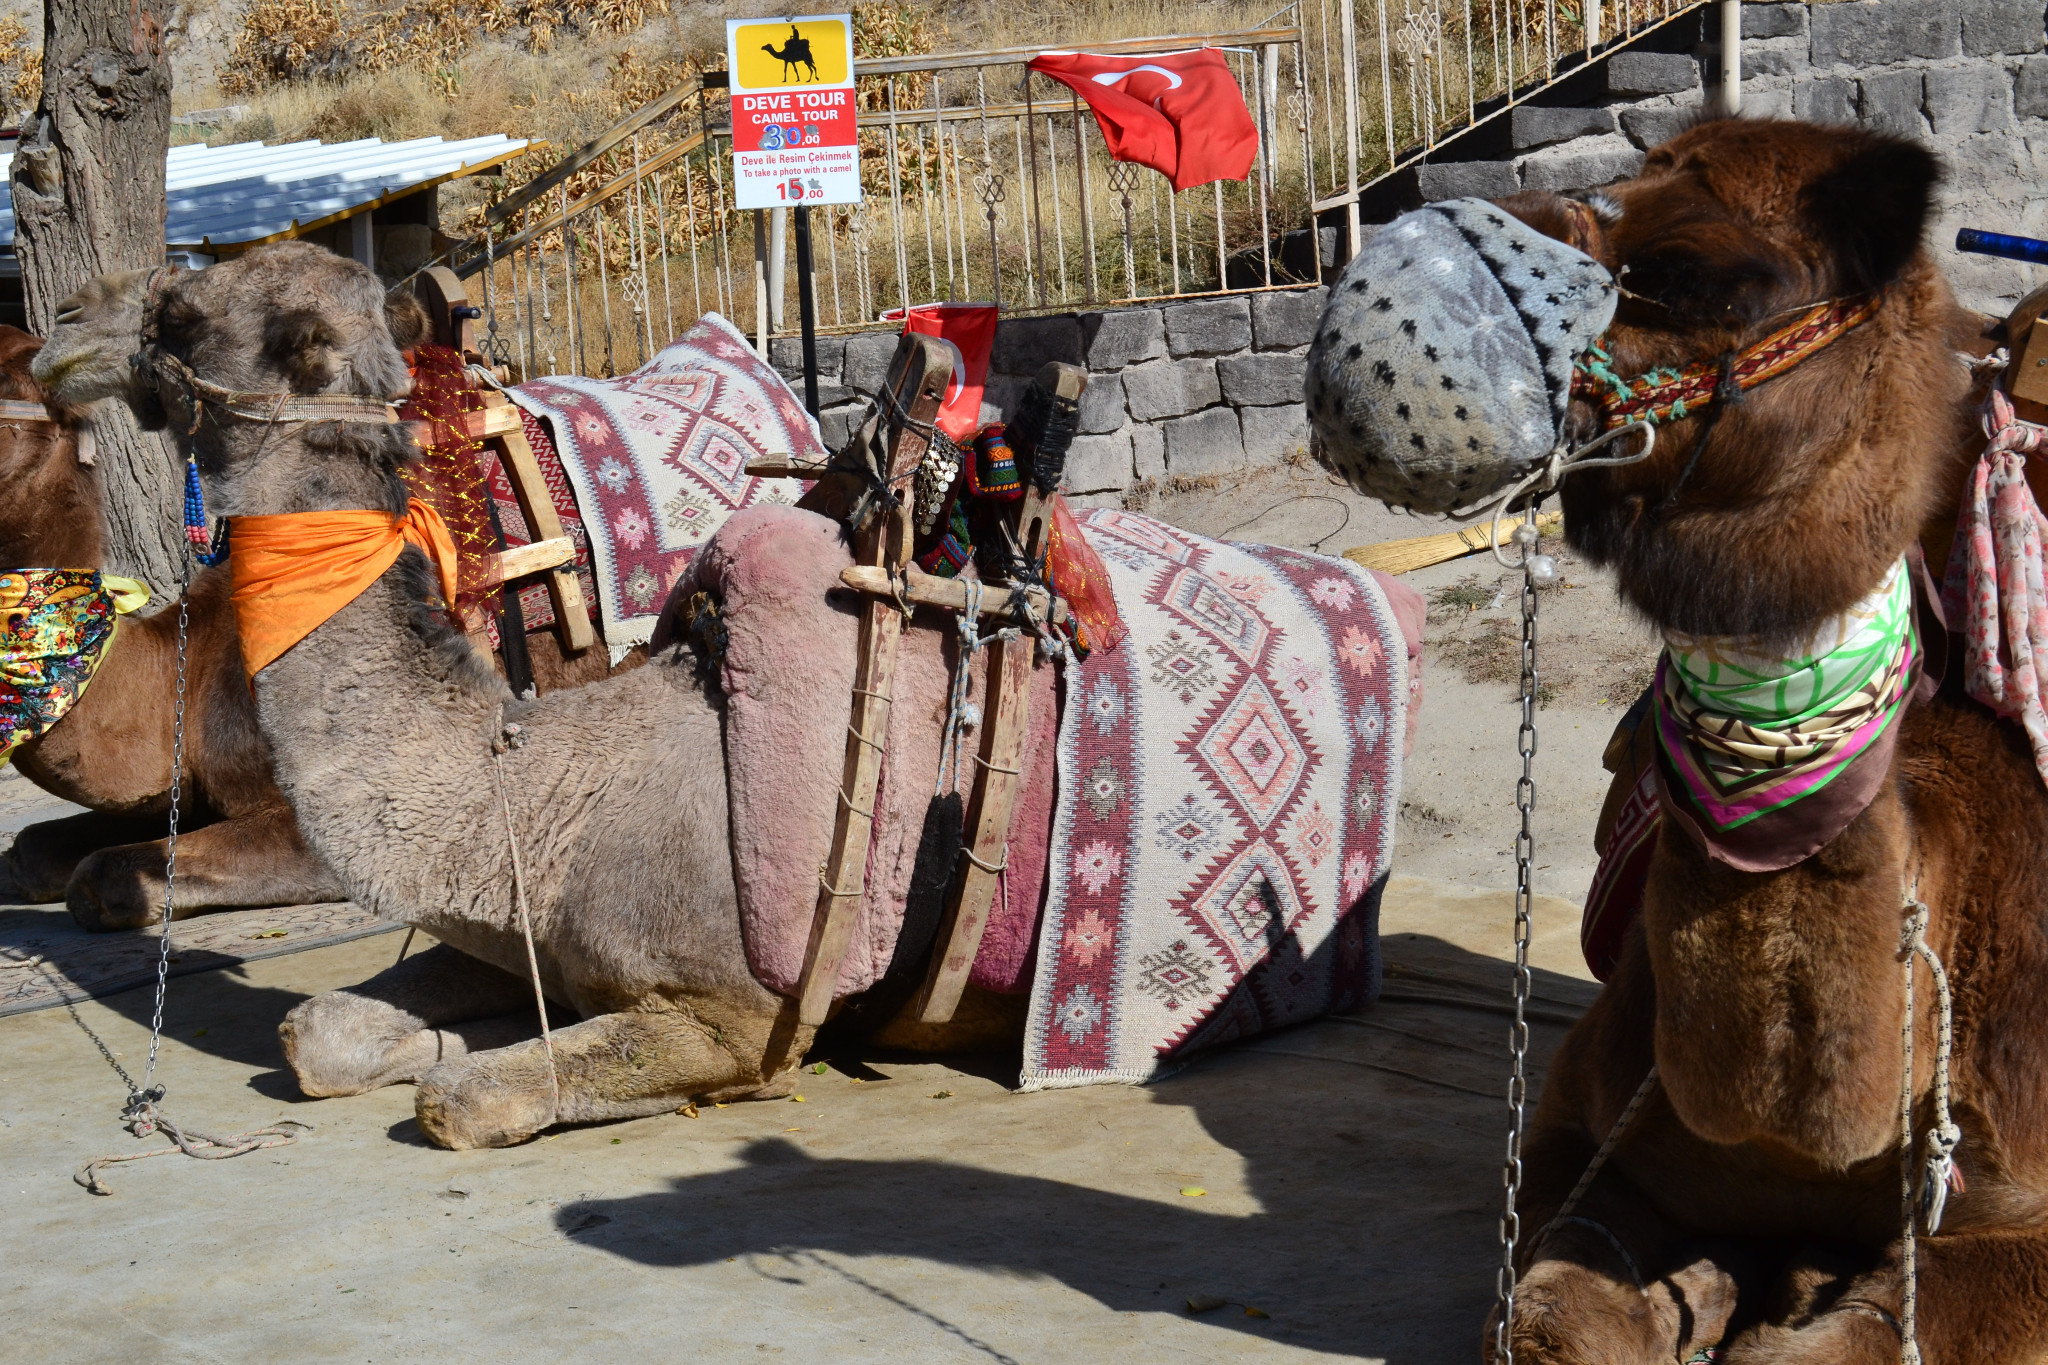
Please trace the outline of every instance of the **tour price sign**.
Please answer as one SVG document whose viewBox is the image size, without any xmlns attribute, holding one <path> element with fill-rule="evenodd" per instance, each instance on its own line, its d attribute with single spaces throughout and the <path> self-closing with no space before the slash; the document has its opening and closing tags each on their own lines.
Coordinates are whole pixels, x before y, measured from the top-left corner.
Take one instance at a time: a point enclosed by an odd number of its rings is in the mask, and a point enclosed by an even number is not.
<svg viewBox="0 0 2048 1365">
<path fill-rule="evenodd" d="M 851 14 L 834 14 L 726 21 L 736 208 L 753 209 L 858 202 L 861 198 L 855 112 Z"/>
</svg>

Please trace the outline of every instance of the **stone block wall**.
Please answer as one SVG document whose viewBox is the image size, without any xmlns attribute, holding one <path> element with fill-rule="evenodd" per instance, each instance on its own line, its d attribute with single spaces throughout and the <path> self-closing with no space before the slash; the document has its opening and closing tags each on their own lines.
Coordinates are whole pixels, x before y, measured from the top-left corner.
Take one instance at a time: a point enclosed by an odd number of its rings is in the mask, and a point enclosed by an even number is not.
<svg viewBox="0 0 2048 1365">
<path fill-rule="evenodd" d="M 1306 350 L 1324 306 L 1325 289 L 1314 287 L 1171 302 L 1116 310 L 1003 319 L 998 325 L 984 400 L 984 421 L 1013 410 L 1030 378 L 1049 360 L 1080 364 L 1091 374 L 1065 476 L 1067 490 L 1081 504 L 1114 504 L 1139 483 L 1223 476 L 1285 460 L 1303 451 L 1307 437 L 1302 401 Z M 836 449 L 867 409 L 898 343 L 893 331 L 819 338 L 820 424 L 828 447 Z M 802 385 L 800 344 L 791 337 L 772 342 L 772 362 L 800 394 Z"/>
<path fill-rule="evenodd" d="M 2048 238 L 2048 7 L 2040 0 L 1752 0 L 1744 5 L 1743 113 L 1754 118 L 1782 117 L 1867 126 L 1918 138 L 1938 151 L 1948 168 L 1929 239 L 1964 302 L 1996 314 L 2048 278 L 2048 269 L 1953 252 L 1955 230 L 1967 226 Z M 1522 189 L 1583 190 L 1635 175 L 1646 151 L 1683 130 L 1714 94 L 1719 68 L 1718 28 L 1694 22 L 1681 52 L 1617 52 L 1586 78 L 1556 88 L 1570 104 L 1513 109 L 1506 135 L 1454 140 L 1416 174 L 1420 198 L 1497 197 Z"/>
</svg>

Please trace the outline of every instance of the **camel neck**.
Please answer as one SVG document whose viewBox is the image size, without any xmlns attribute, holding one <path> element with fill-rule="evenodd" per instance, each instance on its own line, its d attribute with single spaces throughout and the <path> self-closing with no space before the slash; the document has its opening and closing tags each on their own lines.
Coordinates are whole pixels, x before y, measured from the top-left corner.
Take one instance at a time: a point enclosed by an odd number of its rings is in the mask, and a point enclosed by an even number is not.
<svg viewBox="0 0 2048 1365">
<path fill-rule="evenodd" d="M 502 844 L 503 833 L 494 795 L 491 745 L 506 707 L 517 703 L 460 635 L 434 622 L 424 602 L 427 570 L 417 551 L 406 551 L 392 567 L 271 662 L 253 680 L 259 722 L 271 745 L 277 778 L 316 850 L 338 870 L 353 897 L 379 913 L 411 919 L 424 909 L 461 905 L 464 889 L 447 885 L 480 861 L 463 853 Z M 432 823 L 401 829 L 380 828 L 376 812 L 387 807 L 390 793 L 405 793 L 411 808 L 435 811 Z M 494 863 L 487 865 L 470 896 L 495 897 Z M 389 856 L 392 839 L 404 844 L 404 859 Z"/>
<path fill-rule="evenodd" d="M 1645 905 L 1646 941 L 1656 986 L 1656 1056 L 1674 1107 L 1692 1130 L 1717 1143 L 1760 1142 L 1836 1171 L 1886 1151 L 1895 1136 L 1902 993 L 1896 955 L 1912 839 L 1895 780 L 1886 780 L 1861 814 L 1813 856 L 1780 871 L 1753 874 L 1728 867 L 1673 832 L 1654 864 Z"/>
</svg>

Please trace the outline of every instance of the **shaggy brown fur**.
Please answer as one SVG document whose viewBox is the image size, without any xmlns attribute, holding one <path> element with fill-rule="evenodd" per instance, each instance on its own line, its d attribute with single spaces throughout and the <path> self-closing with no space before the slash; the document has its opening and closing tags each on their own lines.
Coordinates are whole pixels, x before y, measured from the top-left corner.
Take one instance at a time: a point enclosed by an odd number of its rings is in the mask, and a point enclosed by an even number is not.
<svg viewBox="0 0 2048 1365">
<path fill-rule="evenodd" d="M 78 704 L 45 734 L 15 750 L 12 762 L 37 785 L 92 812 L 27 827 L 0 858 L 0 900 L 27 902 L 63 899 L 81 924 L 90 929 L 134 928 L 161 914 L 166 849 L 162 838 L 171 776 L 177 611 L 122 622 L 99 672 Z M 306 846 L 274 781 L 241 669 L 224 571 L 206 571 L 194 581 L 188 617 L 188 705 L 176 919 L 219 909 L 339 899 L 340 884 Z M 97 568 L 102 562 L 98 472 L 80 463 L 72 424 L 0 424 L 0 564 L 19 567 Z M 29 371 L 41 342 L 16 328 L 0 327 L 0 397 L 43 403 L 48 396 Z"/>
<path fill-rule="evenodd" d="M 1955 1110 L 1968 1193 L 1951 1198 L 1939 1235 L 1919 1238 L 1919 1339 L 1929 1365 L 2017 1365 L 2048 1357 L 2048 1086 L 2041 1077 L 2048 1025 L 2039 990 L 2048 961 L 2048 799 L 2020 732 L 1951 689 L 1906 714 L 1889 784 L 1839 838 L 1809 860 L 1773 875 L 1735 872 L 1668 830 L 1653 863 L 1644 914 L 1607 989 L 1554 1057 L 1528 1143 L 1522 1226 L 1534 1234 L 1556 1211 L 1654 1060 L 1662 1082 L 1578 1212 L 1611 1232 L 1649 1282 L 1642 1291 L 1612 1241 L 1582 1222 L 1526 1238 L 1513 1338 L 1518 1362 L 1666 1363 L 1721 1340 L 1730 1365 L 1890 1365 L 1900 1353 L 1898 1140 L 1902 902 L 1913 883 L 1933 913 L 1929 937 L 1955 981 Z M 1775 330 L 1788 310 L 1876 287 L 1886 291 L 1876 318 L 1723 413 L 1684 482 L 1705 418 L 1671 424 L 1643 465 L 1579 474 L 1564 489 L 1568 539 L 1617 573 L 1624 600 L 1664 627 L 1784 639 L 1867 592 L 1939 505 L 1953 502 L 1970 454 L 1971 378 L 1952 353 L 1978 330 L 1919 247 L 1938 167 L 1917 146 L 1873 134 L 1795 124 L 1719 121 L 1691 130 L 1650 155 L 1640 178 L 1608 191 L 1621 213 L 1579 237 L 1629 288 L 1611 336 L 1620 373 L 1711 358 Z M 1918 1133 L 1929 1127 L 1934 993 L 1923 974 L 1916 1002 Z M 1574 227 L 1553 197 L 1524 194 L 1504 206 L 1563 239 Z"/>
</svg>

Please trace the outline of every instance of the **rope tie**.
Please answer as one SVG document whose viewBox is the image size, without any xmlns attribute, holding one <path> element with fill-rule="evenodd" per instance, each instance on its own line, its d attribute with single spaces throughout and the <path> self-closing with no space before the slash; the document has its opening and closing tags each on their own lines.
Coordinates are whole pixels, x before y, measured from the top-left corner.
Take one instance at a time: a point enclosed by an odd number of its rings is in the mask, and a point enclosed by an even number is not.
<svg viewBox="0 0 2048 1365">
<path fill-rule="evenodd" d="M 1606 1225 L 1589 1218 L 1574 1214 L 1560 1216 L 1552 1221 L 1551 1226 L 1570 1224 L 1587 1228 L 1596 1232 L 1605 1239 L 1618 1255 L 1627 1269 L 1639 1293 L 1647 1293 L 1646 1286 L 1637 1263 L 1620 1239 Z"/>
<path fill-rule="evenodd" d="M 999 630 L 987 636 L 980 635 L 979 628 L 983 585 L 979 579 L 961 579 L 966 596 L 956 628 L 960 636 L 961 648 L 954 672 L 947 716 L 941 742 L 941 760 L 934 795 L 944 795 L 949 788 L 957 788 L 961 772 L 960 748 L 964 731 L 980 725 L 980 711 L 968 698 L 974 654 L 983 646 L 995 640 L 1016 637 L 1015 629 Z"/>
<path fill-rule="evenodd" d="M 821 867 L 818 880 L 822 889 L 830 896 L 836 899 L 843 898 L 859 898 L 865 895 L 864 876 L 860 886 L 850 891 L 834 887 L 825 877 L 824 873 L 825 869 Z"/>
<path fill-rule="evenodd" d="M 1902 1025 L 1902 1080 L 1900 1102 L 1900 1182 L 1903 1226 L 1901 1251 L 1902 1305 L 1899 1317 L 1902 1365 L 1920 1365 L 1921 1357 L 1917 1339 L 1917 1283 L 1916 1212 L 1929 1237 L 1938 1231 L 1950 1189 L 1961 1192 L 1964 1184 L 1953 1158 L 1962 1136 L 1950 1113 L 1950 1064 L 1952 1049 L 1952 997 L 1944 966 L 1925 938 L 1929 920 L 1929 908 L 1917 897 L 1917 877 L 1906 894 L 1900 951 L 1904 980 L 1904 1015 Z M 1926 1135 L 1927 1156 L 1918 1183 L 1915 1179 L 1913 1134 L 1915 1005 L 1914 968 L 1916 957 L 1925 961 L 1935 982 L 1937 1001 L 1937 1047 L 1933 1093 L 1936 1120 Z"/>
<path fill-rule="evenodd" d="M 218 1160 L 295 1143 L 303 1133 L 313 1131 L 313 1125 L 290 1118 L 249 1132 L 220 1137 L 184 1129 L 157 1107 L 164 1090 L 159 1086 L 135 1096 L 123 1113 L 123 1126 L 138 1139 L 162 1131 L 175 1145 L 139 1152 L 104 1156 L 93 1159 L 74 1175 L 74 1181 L 92 1194 L 106 1196 L 114 1192 L 98 1180 L 97 1171 L 117 1164 L 180 1152 L 199 1159 Z"/>
<path fill-rule="evenodd" d="M 978 858 L 964 841 L 959 851 L 964 857 L 978 868 L 991 875 L 999 876 L 1007 870 L 1008 841 L 1005 841 L 1002 863 L 993 865 Z"/>
<path fill-rule="evenodd" d="M 131 358 L 131 365 L 145 373 L 161 397 L 167 387 L 179 393 L 192 415 L 185 435 L 194 435 L 208 413 L 267 425 L 324 421 L 348 421 L 395 425 L 400 419 L 395 407 L 388 402 L 352 394 L 297 395 L 290 392 L 244 391 L 231 389 L 200 377 L 182 360 L 151 343 Z"/>
<path fill-rule="evenodd" d="M 558 1065 L 540 976 L 523 875 L 523 868 L 503 770 L 503 756 L 507 749 L 522 747 L 524 741 L 520 725 L 503 723 L 502 705 L 499 710 L 501 736 L 492 746 L 495 775 L 508 842 L 513 878 L 514 901 L 521 928 L 549 1071 L 551 1103 L 549 1126 L 559 1120 L 561 1111 Z"/>
</svg>

